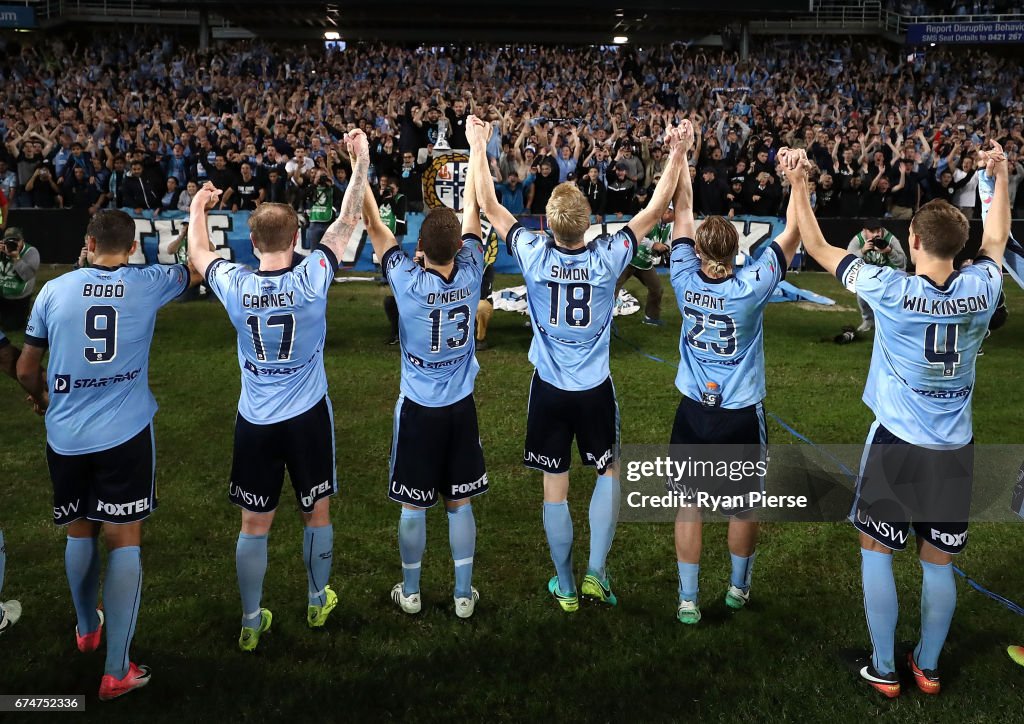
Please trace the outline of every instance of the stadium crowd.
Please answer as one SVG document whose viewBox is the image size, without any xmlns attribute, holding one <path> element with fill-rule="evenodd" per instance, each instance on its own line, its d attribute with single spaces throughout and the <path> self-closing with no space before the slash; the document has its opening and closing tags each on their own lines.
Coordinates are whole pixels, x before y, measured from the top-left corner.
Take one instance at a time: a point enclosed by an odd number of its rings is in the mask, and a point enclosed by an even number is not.
<svg viewBox="0 0 1024 724">
<path fill-rule="evenodd" d="M 0 189 L 12 207 L 127 208 L 160 212 L 186 210 L 197 188 L 208 179 L 223 191 L 220 207 L 231 210 L 253 209 L 264 201 L 283 201 L 326 222 L 323 191 L 330 188 L 336 209 L 352 169 L 339 138 L 356 125 L 371 137 L 371 181 L 415 212 L 423 206 L 421 176 L 437 139 L 439 119 L 447 118 L 451 148 L 466 148 L 465 118 L 474 111 L 499 128 L 487 150 L 503 204 L 514 213 L 541 213 L 556 183 L 569 179 L 578 182 L 597 216 L 626 217 L 646 204 L 668 156 L 663 146 L 665 128 L 685 117 L 699 127 L 700 153 L 691 165 L 698 213 L 778 215 L 788 201 L 788 184 L 775 163 L 777 147 L 804 148 L 814 162 L 814 205 L 819 217 L 908 217 L 924 202 L 941 196 L 972 215 L 977 199 L 973 154 L 986 139 L 1000 139 L 1010 159 L 1012 200 L 1024 172 L 1019 156 L 1024 140 L 1023 74 L 1016 61 L 971 49 L 894 53 L 874 39 L 809 39 L 757 42 L 747 63 L 733 53 L 678 44 L 658 47 L 551 48 L 537 47 L 409 48 L 363 44 L 343 50 L 245 41 L 221 44 L 204 53 L 179 45 L 172 36 L 125 32 L 122 36 L 58 37 L 25 42 L 1 41 L 0 82 Z"/>
</svg>

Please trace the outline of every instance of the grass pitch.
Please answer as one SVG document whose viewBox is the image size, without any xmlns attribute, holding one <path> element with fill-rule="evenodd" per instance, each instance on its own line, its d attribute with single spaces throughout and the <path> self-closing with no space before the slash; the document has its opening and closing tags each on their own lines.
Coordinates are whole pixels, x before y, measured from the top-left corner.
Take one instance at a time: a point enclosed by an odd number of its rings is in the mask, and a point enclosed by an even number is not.
<svg viewBox="0 0 1024 724">
<path fill-rule="evenodd" d="M 338 285 L 331 291 L 326 365 L 336 417 L 340 496 L 334 501 L 335 551 L 332 584 L 342 601 L 324 630 L 305 627 L 305 573 L 301 561 L 301 522 L 286 491 L 271 537 L 264 603 L 276 616 L 256 655 L 241 655 L 236 646 L 240 606 L 233 567 L 239 514 L 226 498 L 239 379 L 234 332 L 218 303 L 171 304 L 160 313 L 150 362 L 151 385 L 161 407 L 156 422 L 160 506 L 143 531 L 144 590 L 133 659 L 153 666 L 154 680 L 145 690 L 107 706 L 96 700 L 104 653 L 80 655 L 74 647 L 74 615 L 63 571 L 64 534 L 52 525 L 42 422 L 23 405 L 11 381 L 1 385 L 0 519 L 7 541 L 8 567 L 3 596 L 23 601 L 25 617 L 0 643 L 0 693 L 87 693 L 87 719 L 130 721 L 276 721 L 298 717 L 335 721 L 484 719 L 809 721 L 860 722 L 879 716 L 890 721 L 1020 722 L 1024 706 L 1024 671 L 1005 656 L 1006 644 L 1024 642 L 1024 621 L 959 583 L 959 605 L 942 661 L 943 694 L 931 700 L 911 689 L 891 703 L 857 682 L 844 666 L 839 651 L 869 646 L 862 608 L 856 535 L 849 524 L 768 524 L 763 530 L 749 608 L 731 615 L 722 601 L 730 570 L 723 525 L 707 525 L 701 579 L 703 622 L 692 628 L 675 623 L 676 569 L 670 524 L 621 524 L 609 559 L 620 607 L 562 614 L 544 590 L 552 569 L 542 531 L 540 475 L 520 466 L 530 368 L 526 355 L 531 336 L 521 317 L 496 312 L 475 391 L 492 492 L 473 501 L 479 530 L 474 581 L 483 595 L 473 620 L 454 617 L 446 519 L 440 509 L 430 511 L 423 577 L 424 612 L 414 619 L 395 609 L 387 595 L 401 575 L 396 541 L 398 507 L 386 499 L 387 462 L 399 373 L 398 348 L 385 346 L 384 289 L 370 282 Z M 854 299 L 825 274 L 803 274 L 790 281 L 838 300 L 843 312 L 792 304 L 769 305 L 766 315 L 767 407 L 816 442 L 860 444 L 872 419 L 860 400 L 871 344 L 838 345 L 820 341 L 859 319 Z M 1017 384 L 1024 347 L 1024 294 L 1009 280 L 1010 323 L 985 345 L 975 398 L 975 430 L 979 443 L 1019 443 L 1024 388 Z M 612 362 L 626 443 L 665 442 L 678 399 L 671 366 L 655 363 L 613 339 Z M 959 565 L 991 588 L 1016 600 L 1024 599 L 1024 538 L 1016 525 L 975 525 Z M 621 335 L 655 356 L 676 361 L 680 317 L 666 283 L 665 329 L 641 326 L 639 314 L 617 322 Z M 904 553 L 895 566 L 902 611 L 897 641 L 916 640 L 921 576 L 913 554 Z M 592 473 L 575 464 L 570 499 L 577 539 L 576 568 L 585 567 Z M 769 423 L 773 445 L 794 442 L 779 426 Z M 497 288 L 519 283 L 515 277 L 498 278 Z"/>
</svg>

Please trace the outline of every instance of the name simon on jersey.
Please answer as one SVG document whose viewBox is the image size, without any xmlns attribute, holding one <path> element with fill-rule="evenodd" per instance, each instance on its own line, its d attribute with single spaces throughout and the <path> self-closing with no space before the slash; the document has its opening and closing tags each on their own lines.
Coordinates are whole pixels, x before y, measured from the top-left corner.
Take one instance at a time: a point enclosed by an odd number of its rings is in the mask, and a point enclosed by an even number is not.
<svg viewBox="0 0 1024 724">
<path fill-rule="evenodd" d="M 294 292 L 281 292 L 283 293 L 262 294 L 261 295 L 244 293 L 242 296 L 242 306 L 246 308 L 257 309 L 287 307 L 294 306 Z"/>
<path fill-rule="evenodd" d="M 902 306 L 903 310 L 907 310 L 934 316 L 942 316 L 959 315 L 978 312 L 989 308 L 988 299 L 981 294 L 976 296 L 946 299 L 928 299 L 921 297 L 904 296 Z"/>
<path fill-rule="evenodd" d="M 469 288 L 461 288 L 438 293 L 429 293 L 427 296 L 427 304 L 431 306 L 448 304 L 463 300 L 471 296 L 473 293 Z"/>
<path fill-rule="evenodd" d="M 707 309 L 724 310 L 724 298 L 704 293 L 691 291 L 687 290 L 684 295 L 685 301 Z"/>
<path fill-rule="evenodd" d="M 571 281 L 590 281 L 590 272 L 588 268 L 584 267 L 564 267 L 552 264 L 550 272 L 554 280 Z"/>
</svg>

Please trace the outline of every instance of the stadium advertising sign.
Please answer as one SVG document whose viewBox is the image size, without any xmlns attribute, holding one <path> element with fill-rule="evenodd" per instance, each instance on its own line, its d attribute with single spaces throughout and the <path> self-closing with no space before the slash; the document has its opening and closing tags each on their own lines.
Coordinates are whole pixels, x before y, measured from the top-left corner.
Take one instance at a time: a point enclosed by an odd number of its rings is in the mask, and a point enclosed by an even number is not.
<svg viewBox="0 0 1024 724">
<path fill-rule="evenodd" d="M 0 28 L 10 28 L 29 29 L 37 27 L 34 8 L 26 6 L 18 6 L 0 5 Z"/>
<path fill-rule="evenodd" d="M 956 44 L 1001 43 L 1024 43 L 1024 20 L 1014 22 L 973 22 L 927 23 L 908 25 L 906 39 L 907 44 L 938 43 Z"/>
</svg>

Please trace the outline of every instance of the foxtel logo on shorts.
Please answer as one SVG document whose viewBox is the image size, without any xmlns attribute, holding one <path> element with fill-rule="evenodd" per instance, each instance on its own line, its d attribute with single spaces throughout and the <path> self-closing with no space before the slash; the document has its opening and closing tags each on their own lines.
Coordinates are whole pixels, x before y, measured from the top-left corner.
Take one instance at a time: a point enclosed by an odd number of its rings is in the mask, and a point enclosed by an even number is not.
<svg viewBox="0 0 1024 724">
<path fill-rule="evenodd" d="M 456 494 L 470 493 L 483 488 L 488 484 L 486 472 L 481 478 L 473 482 L 456 485 L 452 487 L 452 492 Z"/>
<path fill-rule="evenodd" d="M 148 498 L 126 503 L 107 503 L 103 501 L 97 500 L 96 512 L 102 512 L 108 515 L 115 516 L 126 516 L 141 513 L 150 509 L 150 502 Z"/>
<path fill-rule="evenodd" d="M 330 488 L 330 480 L 325 480 L 320 484 L 315 486 L 309 490 L 308 494 L 301 497 L 300 501 L 302 506 L 306 508 L 312 507 L 316 498 L 322 493 L 327 492 Z"/>
<path fill-rule="evenodd" d="M 391 491 L 394 495 L 414 501 L 434 503 L 437 495 L 436 490 L 422 490 L 410 487 L 393 480 L 391 483 Z"/>
</svg>

